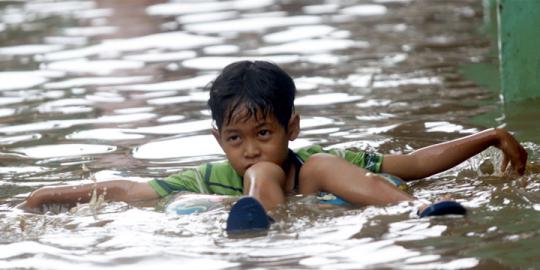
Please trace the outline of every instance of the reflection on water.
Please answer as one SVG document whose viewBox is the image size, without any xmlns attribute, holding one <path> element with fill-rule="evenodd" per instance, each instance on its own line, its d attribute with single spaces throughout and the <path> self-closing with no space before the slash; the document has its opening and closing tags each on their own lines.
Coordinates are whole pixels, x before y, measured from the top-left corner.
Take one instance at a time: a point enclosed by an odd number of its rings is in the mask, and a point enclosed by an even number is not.
<svg viewBox="0 0 540 270">
<path fill-rule="evenodd" d="M 480 1 L 375 0 L 371 1 L 247 1 L 169 1 L 154 0 L 96 1 L 11 1 L 0 3 L 0 182 L 0 268 L 142 268 L 179 265 L 200 269 L 250 268 L 287 269 L 333 268 L 338 269 L 389 268 L 405 269 L 535 268 L 538 254 L 540 208 L 538 100 L 522 104 L 501 106 L 495 93 L 463 78 L 461 64 L 492 66 L 496 60 L 489 56 L 490 40 L 478 33 L 483 19 Z M 160 210 L 166 201 L 145 204 L 105 203 L 100 206 L 82 205 L 69 211 L 65 206 L 51 205 L 47 214 L 27 214 L 11 208 L 39 186 L 82 182 L 92 176 L 99 181 L 122 178 L 145 179 L 162 177 L 198 163 L 225 158 L 211 135 L 206 86 L 227 63 L 245 59 L 260 59 L 278 63 L 294 76 L 298 87 L 297 110 L 302 115 L 302 137 L 291 144 L 292 149 L 313 144 L 342 148 L 353 147 L 387 153 L 407 153 L 419 147 L 469 134 L 493 125 L 505 126 L 523 140 L 530 153 L 529 173 L 522 177 L 502 175 L 497 165 L 502 157 L 493 148 L 446 172 L 411 184 L 417 197 L 430 200 L 449 195 L 469 207 L 471 214 L 466 218 L 415 219 L 415 205 L 404 204 L 356 209 L 320 208 L 309 198 L 294 198 L 276 214 L 280 218 L 266 236 L 231 239 L 222 232 L 229 205 L 223 205 L 209 212 L 185 216 L 168 215 Z"/>
</svg>

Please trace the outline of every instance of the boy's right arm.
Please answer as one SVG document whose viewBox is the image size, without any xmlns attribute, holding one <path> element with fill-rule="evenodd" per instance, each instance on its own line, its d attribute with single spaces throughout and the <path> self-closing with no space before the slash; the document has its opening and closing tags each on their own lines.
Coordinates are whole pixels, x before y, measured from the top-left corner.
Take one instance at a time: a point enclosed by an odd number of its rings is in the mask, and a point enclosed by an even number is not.
<svg viewBox="0 0 540 270">
<path fill-rule="evenodd" d="M 78 185 L 68 185 L 62 186 L 44 187 L 32 192 L 26 200 L 16 207 L 27 210 L 38 209 L 44 204 L 55 203 L 63 204 L 66 203 L 70 204 L 75 203 L 84 203 L 89 202 L 95 188 L 97 196 L 104 195 L 105 200 L 130 202 L 157 199 L 159 196 L 147 182 L 140 182 L 129 180 L 110 180 L 101 182 Z"/>
<path fill-rule="evenodd" d="M 451 168 L 491 146 L 495 146 L 501 150 L 503 154 L 503 159 L 501 165 L 501 171 L 506 171 L 509 164 L 518 174 L 523 175 L 525 170 L 527 158 L 527 152 L 512 135 L 503 129 L 496 128 L 486 130 L 461 138 L 425 147 L 408 154 L 396 155 L 385 155 L 382 166 L 381 171 L 387 173 L 397 176 L 405 180 L 413 180 L 427 177 Z"/>
</svg>

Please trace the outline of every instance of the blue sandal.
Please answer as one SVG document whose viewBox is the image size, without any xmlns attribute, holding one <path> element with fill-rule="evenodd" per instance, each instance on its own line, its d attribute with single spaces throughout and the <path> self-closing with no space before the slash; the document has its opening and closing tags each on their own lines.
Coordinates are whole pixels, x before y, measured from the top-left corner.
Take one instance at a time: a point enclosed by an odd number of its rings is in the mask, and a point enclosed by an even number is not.
<svg viewBox="0 0 540 270">
<path fill-rule="evenodd" d="M 432 204 L 428 207 L 422 211 L 419 215 L 421 218 L 426 217 L 432 216 L 451 215 L 466 215 L 466 210 L 460 203 L 453 201 L 443 201 Z"/>
<path fill-rule="evenodd" d="M 254 232 L 265 231 L 269 229 L 271 223 L 274 222 L 272 218 L 267 215 L 265 210 L 259 202 L 254 197 L 244 197 L 237 201 L 230 211 L 227 221 L 226 231 L 230 234 L 239 233 Z"/>
</svg>

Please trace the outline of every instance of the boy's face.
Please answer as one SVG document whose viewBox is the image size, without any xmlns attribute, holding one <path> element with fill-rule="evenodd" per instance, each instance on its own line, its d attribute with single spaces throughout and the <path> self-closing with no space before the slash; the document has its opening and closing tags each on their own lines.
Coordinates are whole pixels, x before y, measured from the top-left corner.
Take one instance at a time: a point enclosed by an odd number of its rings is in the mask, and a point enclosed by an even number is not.
<svg viewBox="0 0 540 270">
<path fill-rule="evenodd" d="M 287 131 L 278 121 L 274 115 L 270 112 L 265 119 L 263 116 L 246 118 L 246 108 L 237 109 L 229 123 L 224 123 L 220 130 L 213 129 L 212 132 L 234 169 L 242 176 L 249 167 L 258 162 L 263 161 L 271 162 L 285 168 L 288 157 L 288 142 L 294 140 L 298 136 L 299 130 L 299 116 L 295 113 L 289 122 Z"/>
</svg>

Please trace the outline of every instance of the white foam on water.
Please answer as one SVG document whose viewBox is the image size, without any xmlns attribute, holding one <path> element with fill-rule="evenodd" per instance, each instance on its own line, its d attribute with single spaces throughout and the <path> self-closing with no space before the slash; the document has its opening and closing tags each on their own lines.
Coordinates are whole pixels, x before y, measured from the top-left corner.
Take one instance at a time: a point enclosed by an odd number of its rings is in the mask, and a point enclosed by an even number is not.
<svg viewBox="0 0 540 270">
<path fill-rule="evenodd" d="M 95 103 L 89 100 L 72 98 L 73 99 L 61 99 L 54 101 L 42 103 L 42 104 L 38 106 L 37 110 L 41 113 L 53 113 L 72 114 L 77 113 L 90 112 L 95 109 L 90 106 Z"/>
<path fill-rule="evenodd" d="M 29 13 L 35 13 L 49 15 L 55 14 L 62 15 L 68 14 L 75 11 L 82 11 L 92 9 L 97 5 L 92 1 L 69 1 L 49 2 L 29 2 L 25 4 L 25 11 Z"/>
<path fill-rule="evenodd" d="M 385 133 L 394 129 L 400 126 L 400 124 L 391 124 L 393 125 L 389 125 L 374 127 L 367 128 L 365 129 L 360 128 L 357 130 L 366 132 L 366 134 L 376 134 Z"/>
<path fill-rule="evenodd" d="M 42 108 L 61 107 L 65 106 L 84 105 L 91 105 L 95 103 L 93 102 L 85 99 L 79 98 L 68 98 L 64 99 L 59 99 L 52 101 L 42 103 L 39 107 Z"/>
<path fill-rule="evenodd" d="M 401 4 L 405 3 L 409 3 L 413 0 L 373 0 L 374 3 L 403 3 Z"/>
<path fill-rule="evenodd" d="M 53 71 L 11 71 L 7 72 L 0 72 L 0 81 L 2 82 L 0 85 L 0 91 L 9 90 L 13 90 L 26 89 L 34 87 L 42 84 L 48 81 L 49 79 L 64 76 L 65 72 Z"/>
<path fill-rule="evenodd" d="M 155 110 L 155 108 L 151 107 L 131 107 L 133 108 L 118 109 L 114 110 L 115 113 L 122 114 L 129 114 L 140 113 L 151 112 Z"/>
<path fill-rule="evenodd" d="M 230 45 L 224 44 L 226 45 L 218 45 L 205 47 L 203 50 L 204 53 L 210 55 L 214 55 L 231 54 L 238 53 L 240 50 L 239 46 L 234 45 Z"/>
<path fill-rule="evenodd" d="M 88 27 L 78 27 L 64 28 L 63 32 L 65 36 L 82 37 L 91 37 L 101 35 L 108 35 L 116 33 L 118 30 L 118 28 L 113 26 L 90 26 Z"/>
<path fill-rule="evenodd" d="M 362 41 L 355 41 L 347 39 L 311 39 L 309 40 L 303 40 L 286 43 L 279 45 L 262 47 L 257 50 L 258 53 L 265 54 L 295 53 L 302 54 L 309 54 L 320 53 L 338 50 L 342 50 L 352 48 L 365 48 L 369 47 L 369 43 Z"/>
<path fill-rule="evenodd" d="M 0 97 L 0 105 L 6 105 L 20 103 L 25 101 L 25 98 L 19 97 Z"/>
<path fill-rule="evenodd" d="M 38 159 L 60 157 L 79 156 L 97 154 L 104 154 L 116 151 L 116 146 L 109 145 L 89 144 L 57 144 L 53 145 L 43 145 L 32 147 L 26 147 L 16 148 L 12 151 L 21 153 L 30 158 Z"/>
<path fill-rule="evenodd" d="M 369 99 L 358 103 L 354 105 L 363 108 L 384 107 L 385 107 L 391 104 L 392 100 L 387 99 L 383 99 L 379 100 Z M 373 116 L 374 115 L 357 116 L 356 119 L 364 121 L 377 120 L 386 119 L 390 117 L 392 115 L 388 114 L 380 114 Z"/>
<path fill-rule="evenodd" d="M 88 42 L 88 38 L 84 37 L 76 37 L 56 36 L 51 36 L 47 37 L 44 37 L 44 42 L 50 44 L 66 45 L 81 46 L 86 45 Z"/>
<path fill-rule="evenodd" d="M 363 88 L 368 87 L 370 86 L 373 79 L 373 75 L 369 74 L 351 74 L 345 79 L 339 82 L 345 84 L 350 84 L 350 86 L 355 87 L 359 87 Z"/>
<path fill-rule="evenodd" d="M 99 9 L 79 10 L 74 12 L 74 17 L 81 19 L 94 19 L 106 17 L 110 17 L 114 15 L 114 9 L 101 8 Z"/>
<path fill-rule="evenodd" d="M 424 125 L 426 129 L 426 132 L 435 132 L 456 133 L 472 133 L 477 132 L 479 131 L 475 128 L 465 129 L 464 126 L 450 123 L 451 122 L 443 121 L 438 121 L 434 122 L 425 122 Z"/>
<path fill-rule="evenodd" d="M 265 35 L 262 39 L 266 42 L 273 43 L 281 43 L 294 41 L 304 39 L 319 37 L 327 35 L 336 30 L 334 27 L 323 25 L 314 25 L 312 26 L 302 26 L 292 27 L 287 30 L 273 33 Z"/>
<path fill-rule="evenodd" d="M 200 156 L 209 155 L 222 155 L 224 154 L 216 140 L 212 135 L 201 135 L 195 136 L 173 139 L 151 142 L 141 145 L 133 150 L 133 157 L 139 159 L 166 159 L 182 157 Z"/>
<path fill-rule="evenodd" d="M 135 76 L 131 77 L 82 77 L 60 81 L 48 83 L 44 84 L 43 88 L 52 89 L 62 89 L 78 87 L 96 86 L 100 86 L 119 85 L 126 84 L 139 83 L 149 81 L 153 78 L 149 76 Z"/>
<path fill-rule="evenodd" d="M 31 55 L 38 54 L 47 53 L 60 50 L 64 48 L 64 46 L 60 45 L 35 44 L 30 44 L 28 45 L 22 45 L 7 47 L 0 47 L 0 55 Z"/>
<path fill-rule="evenodd" d="M 53 120 L 42 122 L 38 122 L 25 124 L 5 126 L 0 128 L 0 133 L 9 133 L 7 134 L 16 133 L 27 132 L 45 130 L 50 130 L 63 129 L 71 127 L 78 125 L 93 124 L 101 124 L 120 123 L 135 122 L 144 120 L 148 120 L 156 117 L 156 114 L 148 113 L 140 113 L 136 114 L 107 115 L 94 119 L 83 119 L 61 120 Z"/>
<path fill-rule="evenodd" d="M 66 50 L 59 52 L 44 54 L 44 60 L 51 61 L 57 61 L 75 58 L 83 58 L 104 53 L 108 54 L 115 53 L 122 53 L 136 51 L 140 51 L 152 49 L 162 49 L 179 50 L 195 48 L 208 45 L 218 44 L 222 43 L 222 39 L 217 37 L 203 36 L 190 34 L 183 32 L 166 32 L 128 39 L 112 40 L 106 41 L 100 44 L 71 50 Z"/>
<path fill-rule="evenodd" d="M 140 127 L 133 130 L 138 133 L 149 134 L 175 135 L 178 134 L 188 133 L 206 130 L 210 130 L 212 121 L 209 118 L 204 120 L 199 120 L 187 122 L 178 123 L 162 125 L 147 127 Z"/>
<path fill-rule="evenodd" d="M 382 5 L 367 4 L 363 4 L 361 5 L 357 5 L 341 9 L 341 13 L 343 13 L 348 15 L 365 16 L 379 16 L 384 15 L 388 12 L 386 7 Z"/>
<path fill-rule="evenodd" d="M 108 115 L 102 116 L 96 119 L 89 119 L 94 123 L 120 123 L 135 122 L 139 121 L 148 120 L 156 117 L 159 115 L 152 113 L 136 113 L 132 114 L 128 114 Z"/>
<path fill-rule="evenodd" d="M 327 53 L 323 53 L 321 54 L 317 54 L 307 55 L 303 56 L 303 59 L 307 62 L 318 64 L 336 65 L 344 61 L 346 61 L 346 57 L 334 54 Z"/>
<path fill-rule="evenodd" d="M 45 66 L 46 69 L 52 70 L 56 70 L 65 71 L 69 73 L 75 73 L 103 75 L 108 75 L 112 73 L 117 70 L 136 69 L 140 69 L 144 67 L 144 62 L 139 61 L 119 60 L 96 60 L 76 59 L 71 60 L 61 61 L 47 63 Z"/>
<path fill-rule="evenodd" d="M 305 77 L 295 78 L 295 83 L 298 91 L 299 90 L 313 90 L 319 87 L 320 86 L 332 86 L 336 85 L 336 83 L 335 79 L 330 78 L 326 77 L 314 76 L 316 77 Z"/>
<path fill-rule="evenodd" d="M 66 135 L 66 139 L 73 139 L 77 140 L 84 139 L 112 141 L 119 140 L 128 140 L 141 139 L 146 136 L 140 134 L 126 133 L 126 131 L 128 132 L 131 130 L 121 129 L 107 128 L 98 129 L 86 130 L 79 131 Z"/>
<path fill-rule="evenodd" d="M 295 105 L 300 106 L 315 106 L 335 104 L 347 102 L 359 101 L 363 97 L 359 96 L 352 96 L 348 94 L 344 93 L 329 93 L 327 94 L 321 94 L 309 95 L 300 97 L 295 100 Z"/>
<path fill-rule="evenodd" d="M 388 55 L 383 58 L 383 63 L 388 66 L 395 66 L 396 64 L 404 62 L 408 58 L 408 54 L 404 53 L 397 53 L 399 54 Z"/>
<path fill-rule="evenodd" d="M 307 5 L 301 8 L 306 14 L 317 14 L 334 13 L 339 9 L 339 5 L 335 4 L 323 4 L 321 5 Z"/>
<path fill-rule="evenodd" d="M 220 70 L 229 64 L 239 61 L 246 61 L 244 60 L 253 61 L 269 61 L 278 64 L 283 64 L 292 63 L 299 60 L 301 58 L 296 55 L 272 55 L 274 56 L 260 57 L 262 56 L 244 57 L 228 57 L 224 56 L 204 57 L 200 57 L 183 61 L 182 64 L 185 67 L 202 70 Z"/>
<path fill-rule="evenodd" d="M 461 258 L 449 261 L 443 261 L 439 260 L 435 262 L 431 263 L 425 263 L 418 265 L 410 264 L 412 265 L 404 265 L 401 269 L 439 269 L 446 270 L 465 269 L 469 269 L 474 268 L 479 265 L 479 260 L 476 258 Z M 414 258 L 409 258 L 405 260 L 407 262 L 414 261 L 415 256 Z"/>
<path fill-rule="evenodd" d="M 310 117 L 308 118 L 301 118 L 300 125 L 300 129 L 304 129 L 323 126 L 330 125 L 334 125 L 338 124 L 335 120 L 327 117 Z"/>
<path fill-rule="evenodd" d="M 64 115 L 71 114 L 77 114 L 86 113 L 94 111 L 94 108 L 90 107 L 82 106 L 65 106 L 63 107 L 42 108 L 37 109 L 41 113 L 59 113 Z"/>
<path fill-rule="evenodd" d="M 189 31 L 206 34 L 214 34 L 228 32 L 259 32 L 264 31 L 269 28 L 295 25 L 318 24 L 323 20 L 319 17 L 315 16 L 291 16 L 289 17 L 262 17 L 246 18 L 224 21 L 193 24 L 186 24 L 183 28 Z"/>
<path fill-rule="evenodd" d="M 446 230 L 447 232 L 448 227 L 443 225 L 434 225 L 427 221 L 411 220 L 403 220 L 405 221 L 400 221 L 389 224 L 388 231 L 385 236 L 386 239 L 392 239 L 396 241 L 406 241 L 421 240 L 429 238 L 441 236 Z"/>
<path fill-rule="evenodd" d="M 33 133 L 35 134 L 27 134 L 23 135 L 13 136 L 0 137 L 0 145 L 7 145 L 21 142 L 30 141 L 36 141 L 42 138 L 42 135 L 38 133 Z"/>
<path fill-rule="evenodd" d="M 200 13 L 214 12 L 228 10 L 245 10 L 263 8 L 273 4 L 275 0 L 260 0 L 256 1 L 248 0 L 239 0 L 235 1 L 221 1 L 186 3 L 179 2 L 175 3 L 166 3 L 149 6 L 146 11 L 149 15 L 158 16 L 169 16 L 185 14 Z"/>
<path fill-rule="evenodd" d="M 127 60 L 140 61 L 149 63 L 156 62 L 169 62 L 188 59 L 196 57 L 197 53 L 193 51 L 180 51 L 176 52 L 162 52 L 139 54 L 124 56 L 123 58 Z"/>
<path fill-rule="evenodd" d="M 301 131 L 301 134 L 304 135 L 319 135 L 336 133 L 336 132 L 340 131 L 340 128 L 324 128 L 320 129 L 306 130 Z"/>
<path fill-rule="evenodd" d="M 408 29 L 408 28 L 407 24 L 401 23 L 399 24 L 383 24 L 377 25 L 375 26 L 375 30 L 382 32 L 388 33 L 389 32 L 403 32 Z"/>
<path fill-rule="evenodd" d="M 194 14 L 190 14 L 184 15 L 177 17 L 176 21 L 181 24 L 189 24 L 205 22 L 214 21 L 221 21 L 227 19 L 231 19 L 240 15 L 237 11 L 224 11 L 222 12 L 213 12 Z"/>
<path fill-rule="evenodd" d="M 224 155 L 224 153 L 215 139 L 212 135 L 199 135 L 195 136 L 186 137 L 150 142 L 142 145 L 134 149 L 133 153 L 133 157 L 139 159 L 166 159 L 186 157 L 194 157 L 216 155 Z M 290 143 L 291 149 L 296 149 L 308 146 L 314 143 L 306 139 L 299 139 Z"/>
<path fill-rule="evenodd" d="M 339 260 L 341 267 L 346 268 L 349 266 L 356 269 L 360 269 L 379 264 L 383 264 L 387 265 L 393 262 L 397 262 L 420 255 L 420 252 L 405 248 L 397 244 L 392 240 L 382 240 L 376 241 L 354 245 L 349 245 L 345 250 L 325 254 L 321 256 Z M 358 254 L 369 254 L 369 256 L 358 256 Z"/>
<path fill-rule="evenodd" d="M 15 115 L 16 110 L 11 108 L 0 108 L 0 117 L 4 117 L 13 115 L 14 113 Z"/>
<path fill-rule="evenodd" d="M 87 95 L 85 98 L 88 100 L 95 102 L 96 104 L 105 103 L 119 103 L 123 102 L 127 100 L 125 97 L 118 95 L 115 93 L 101 92 L 99 92 L 93 95 Z"/>
<path fill-rule="evenodd" d="M 49 171 L 50 169 L 45 167 L 33 166 L 13 167 L 5 166 L 1 166 L 0 169 L 0 174 L 19 174 L 36 173 L 40 173 Z"/>
<path fill-rule="evenodd" d="M 191 92 L 189 95 L 185 96 L 176 96 L 152 99 L 148 100 L 147 103 L 149 104 L 156 105 L 160 105 L 175 104 L 179 103 L 196 102 L 206 102 L 209 98 L 209 92 Z"/>
<path fill-rule="evenodd" d="M 184 120 L 187 117 L 180 115 L 169 115 L 171 116 L 166 116 L 160 117 L 160 118 L 156 120 L 161 123 L 171 122 Z"/>
<path fill-rule="evenodd" d="M 142 84 L 129 85 L 116 87 L 115 89 L 119 90 L 142 91 L 161 91 L 184 90 L 188 90 L 205 87 L 210 82 L 216 78 L 217 74 L 208 74 L 190 78 L 173 81 L 168 81 L 156 83 Z"/>
<path fill-rule="evenodd" d="M 376 88 L 380 88 L 397 87 L 405 85 L 438 85 L 442 84 L 442 79 L 438 77 L 422 77 L 418 78 L 398 78 L 390 80 L 377 80 L 373 82 L 373 87 Z"/>
</svg>

